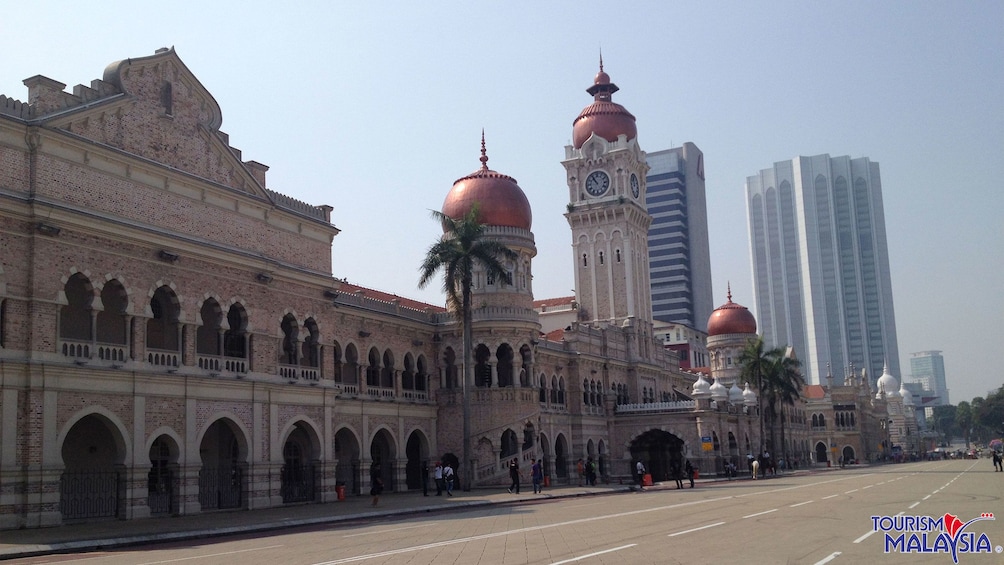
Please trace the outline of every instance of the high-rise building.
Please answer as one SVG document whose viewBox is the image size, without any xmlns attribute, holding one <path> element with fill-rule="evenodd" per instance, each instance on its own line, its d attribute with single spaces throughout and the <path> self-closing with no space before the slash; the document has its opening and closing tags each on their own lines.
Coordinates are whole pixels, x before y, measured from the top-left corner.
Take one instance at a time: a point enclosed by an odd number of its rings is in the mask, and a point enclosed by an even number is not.
<svg viewBox="0 0 1004 565">
<path fill-rule="evenodd" d="M 650 168 L 646 177 L 646 205 L 653 222 L 648 233 L 649 259 L 653 313 L 653 318 L 663 322 L 680 324 L 702 331 L 707 331 L 707 321 L 713 309 L 712 290 L 703 154 L 695 144 L 688 142 L 679 147 L 646 154 L 646 161 Z"/>
<path fill-rule="evenodd" d="M 824 154 L 775 163 L 772 167 L 746 179 L 746 191 L 756 313 L 765 339 L 770 345 L 792 345 L 802 362 L 805 377 L 816 383 L 831 372 L 838 381 L 853 369 L 866 368 L 872 384 L 883 373 L 884 363 L 893 375 L 900 375 L 898 351 L 879 169 L 879 164 L 866 158 L 835 157 Z"/>
<path fill-rule="evenodd" d="M 940 351 L 924 351 L 911 354 L 910 365 L 911 375 L 914 381 L 924 385 L 924 389 L 931 392 L 938 399 L 931 402 L 931 405 L 946 405 L 950 404 L 945 372 L 944 359 Z"/>
</svg>

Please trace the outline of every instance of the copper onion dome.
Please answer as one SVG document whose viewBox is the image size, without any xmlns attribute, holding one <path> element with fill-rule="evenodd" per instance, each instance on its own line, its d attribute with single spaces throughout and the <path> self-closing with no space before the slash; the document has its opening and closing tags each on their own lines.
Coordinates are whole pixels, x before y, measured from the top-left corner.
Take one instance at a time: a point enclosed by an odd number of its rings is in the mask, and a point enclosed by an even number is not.
<svg viewBox="0 0 1004 565">
<path fill-rule="evenodd" d="M 611 95 L 620 89 L 610 79 L 609 75 L 603 71 L 602 56 L 600 62 L 600 69 L 594 79 L 594 84 L 586 91 L 594 97 L 594 102 L 582 110 L 578 117 L 573 122 L 573 146 L 578 149 L 594 133 L 610 142 L 614 141 L 623 133 L 629 140 L 637 137 L 637 129 L 634 116 L 622 106 L 611 101 Z"/>
<path fill-rule="evenodd" d="M 708 322 L 708 336 L 743 333 L 750 334 L 756 334 L 757 326 L 755 318 L 746 307 L 732 302 L 729 288 L 727 303 L 717 308 L 711 315 Z"/>
<path fill-rule="evenodd" d="M 481 158 L 482 167 L 473 173 L 457 180 L 446 197 L 441 212 L 454 219 L 459 219 L 466 215 L 477 202 L 478 205 L 478 221 L 484 225 L 513 227 L 530 230 L 532 222 L 531 208 L 525 195 L 513 177 L 488 169 L 484 137 L 482 131 Z"/>
</svg>

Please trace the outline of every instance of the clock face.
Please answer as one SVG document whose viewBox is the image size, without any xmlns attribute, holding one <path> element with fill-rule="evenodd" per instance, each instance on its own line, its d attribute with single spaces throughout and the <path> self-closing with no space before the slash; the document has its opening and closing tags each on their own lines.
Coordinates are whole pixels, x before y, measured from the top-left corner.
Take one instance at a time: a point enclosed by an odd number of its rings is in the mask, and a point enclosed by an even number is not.
<svg viewBox="0 0 1004 565">
<path fill-rule="evenodd" d="M 609 177 L 604 171 L 594 171 L 586 177 L 585 187 L 588 193 L 593 196 L 599 196 L 605 193 L 609 187 L 610 181 Z"/>
<path fill-rule="evenodd" d="M 632 194 L 634 198 L 638 198 L 640 193 L 640 184 L 638 178 L 635 174 L 632 174 L 630 178 L 630 185 Z"/>
</svg>

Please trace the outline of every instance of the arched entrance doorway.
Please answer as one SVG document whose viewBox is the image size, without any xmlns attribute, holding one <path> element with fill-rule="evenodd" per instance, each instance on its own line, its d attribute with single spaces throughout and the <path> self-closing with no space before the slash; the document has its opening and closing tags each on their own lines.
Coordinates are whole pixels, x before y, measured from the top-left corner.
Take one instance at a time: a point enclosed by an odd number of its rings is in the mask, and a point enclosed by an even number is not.
<svg viewBox="0 0 1004 565">
<path fill-rule="evenodd" d="M 407 488 L 413 490 L 423 488 L 423 479 L 427 479 L 427 476 L 423 477 L 423 471 L 428 465 L 428 443 L 425 438 L 424 434 L 416 430 L 410 434 L 406 445 L 406 454 L 407 458 L 406 469 L 406 482 Z"/>
<path fill-rule="evenodd" d="M 228 419 L 221 419 L 213 423 L 207 430 L 200 445 L 202 464 L 199 475 L 199 500 L 203 510 L 241 508 L 244 501 L 243 494 L 246 482 L 246 458 L 247 450 L 246 443 L 235 424 Z"/>
<path fill-rule="evenodd" d="M 150 468 L 148 475 L 148 505 L 151 515 L 169 515 L 177 512 L 177 499 L 179 491 L 180 479 L 178 471 L 178 462 L 179 448 L 174 439 L 167 435 L 161 435 L 154 441 L 149 450 Z"/>
<path fill-rule="evenodd" d="M 555 474 L 557 478 L 564 479 L 568 479 L 568 447 L 566 438 L 563 434 L 559 434 L 556 439 L 555 444 Z"/>
<path fill-rule="evenodd" d="M 370 446 L 371 469 L 366 478 L 371 478 L 374 467 L 379 466 L 379 474 L 383 482 L 385 492 L 394 492 L 396 487 L 393 479 L 395 475 L 394 468 L 396 453 L 391 435 L 385 430 L 381 429 L 374 436 Z"/>
<path fill-rule="evenodd" d="M 125 482 L 123 477 L 125 452 L 125 443 L 117 428 L 102 415 L 92 414 L 82 418 L 68 431 L 61 448 L 64 470 L 60 480 L 60 511 L 64 520 L 114 518 L 120 515 L 120 501 L 124 496 Z"/>
<path fill-rule="evenodd" d="M 360 494 L 361 490 L 359 481 L 360 461 L 361 456 L 359 443 L 353 433 L 348 428 L 341 428 L 335 435 L 335 444 L 334 448 L 336 463 L 335 475 L 336 479 L 336 485 L 343 484 L 346 488 L 346 492 L 356 495 Z"/>
<path fill-rule="evenodd" d="M 827 454 L 827 449 L 825 443 L 821 442 L 817 442 L 815 446 L 816 462 L 823 463 L 828 461 Z"/>
<path fill-rule="evenodd" d="M 303 423 L 299 422 L 294 427 L 287 438 L 283 448 L 283 457 L 284 463 L 280 473 L 281 479 L 280 492 L 284 503 L 314 501 L 316 496 L 317 460 L 315 445 L 315 440 L 310 431 Z"/>
<path fill-rule="evenodd" d="M 855 454 L 854 449 L 850 446 L 845 446 L 842 451 L 843 463 L 846 464 L 852 464 L 855 460 Z"/>
<path fill-rule="evenodd" d="M 630 444 L 630 451 L 632 459 L 631 468 L 633 474 L 633 463 L 641 460 L 655 481 L 664 481 L 670 479 L 674 469 L 683 468 L 683 440 L 672 434 L 661 430 L 652 429 L 636 437 Z"/>
</svg>

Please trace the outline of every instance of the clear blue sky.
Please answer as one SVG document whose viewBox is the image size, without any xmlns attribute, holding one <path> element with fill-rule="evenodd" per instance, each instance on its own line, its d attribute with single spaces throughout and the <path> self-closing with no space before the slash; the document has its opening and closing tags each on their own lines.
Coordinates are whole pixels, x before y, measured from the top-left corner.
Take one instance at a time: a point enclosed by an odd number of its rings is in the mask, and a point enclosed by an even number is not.
<svg viewBox="0 0 1004 565">
<path fill-rule="evenodd" d="M 24 100 L 23 79 L 40 74 L 72 86 L 99 78 L 107 64 L 171 45 L 221 104 L 224 129 L 245 157 L 269 165 L 268 187 L 310 203 L 333 205 L 333 223 L 343 231 L 333 242 L 333 274 L 358 284 L 441 305 L 438 289 L 417 290 L 417 266 L 440 231 L 427 212 L 440 207 L 453 181 L 477 169 L 482 127 L 486 133 L 490 168 L 516 177 L 532 204 L 537 247 L 534 286 L 536 298 L 571 295 L 573 284 L 570 232 L 563 215 L 568 197 L 562 160 L 574 117 L 592 100 L 585 92 L 596 72 L 601 48 L 607 71 L 622 90 L 614 97 L 637 117 L 640 145 L 650 152 L 692 141 L 705 153 L 715 306 L 724 302 L 728 282 L 735 301 L 753 307 L 743 184 L 746 176 L 798 155 L 864 156 L 880 163 L 902 369 L 908 374 L 911 351 L 943 350 L 953 404 L 1004 385 L 1000 352 L 1004 269 L 1004 2 L 602 2 L 189 2 L 151 3 L 112 1 L 93 4 L 37 0 L 0 20 L 0 93 Z"/>
</svg>

